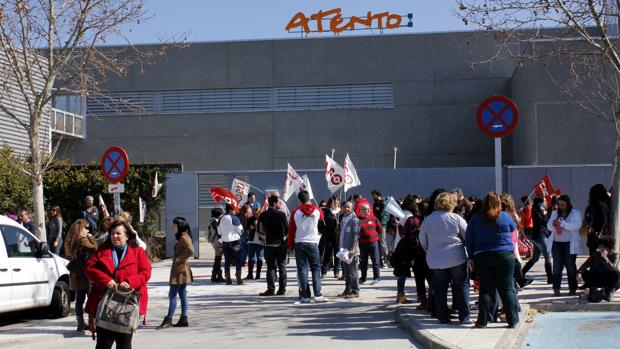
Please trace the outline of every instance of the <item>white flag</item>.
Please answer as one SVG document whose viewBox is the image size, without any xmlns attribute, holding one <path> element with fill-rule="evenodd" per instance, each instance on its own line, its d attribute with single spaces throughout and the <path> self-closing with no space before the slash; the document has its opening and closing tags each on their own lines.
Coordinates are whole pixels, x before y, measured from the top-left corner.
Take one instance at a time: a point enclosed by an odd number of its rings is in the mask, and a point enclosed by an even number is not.
<svg viewBox="0 0 620 349">
<path fill-rule="evenodd" d="M 358 176 L 355 168 L 349 157 L 348 153 L 347 153 L 344 164 L 345 177 L 344 190 L 346 193 L 350 189 L 361 185 L 361 182 Z"/>
<path fill-rule="evenodd" d="M 327 185 L 329 189 L 332 194 L 344 185 L 345 172 L 343 168 L 336 162 L 330 157 L 326 154 L 326 168 L 325 166 L 326 173 L 326 177 Z"/>
<path fill-rule="evenodd" d="M 235 195 L 238 201 L 241 205 L 245 204 L 247 201 L 248 196 L 250 188 L 250 184 L 234 177 L 231 188 L 231 192 Z"/>
<path fill-rule="evenodd" d="M 314 200 L 314 196 L 313 193 L 309 179 L 307 175 L 303 175 L 302 178 L 304 182 L 305 186 L 305 188 L 301 188 L 307 190 L 309 194 L 311 200 Z"/>
<path fill-rule="evenodd" d="M 287 164 L 287 174 L 284 192 L 283 197 L 284 201 L 288 201 L 291 195 L 297 192 L 301 189 L 305 187 L 305 184 L 301 178 L 293 168 L 290 164 Z"/>
<path fill-rule="evenodd" d="M 140 196 L 139 199 L 139 221 L 140 223 L 144 223 L 146 212 L 146 203 Z"/>
<path fill-rule="evenodd" d="M 158 196 L 159 191 L 163 185 L 164 184 L 159 184 L 158 179 L 158 172 L 156 172 L 153 183 L 151 195 L 153 199 L 154 198 Z"/>
<path fill-rule="evenodd" d="M 102 218 L 108 217 L 109 215 L 109 213 L 106 206 L 101 194 L 99 194 L 99 207 L 101 212 Z"/>
</svg>

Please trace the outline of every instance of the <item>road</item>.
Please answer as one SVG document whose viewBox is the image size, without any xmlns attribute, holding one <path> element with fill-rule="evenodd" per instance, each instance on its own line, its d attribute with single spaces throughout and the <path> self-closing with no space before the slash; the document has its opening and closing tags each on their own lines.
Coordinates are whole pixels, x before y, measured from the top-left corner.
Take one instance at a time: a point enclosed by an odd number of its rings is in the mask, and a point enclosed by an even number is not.
<svg viewBox="0 0 620 349">
<path fill-rule="evenodd" d="M 390 347 L 394 349 L 403 348 L 417 348 L 421 346 L 413 341 L 406 332 L 397 326 L 393 312 L 396 289 L 395 278 L 386 270 L 381 284 L 373 286 L 362 286 L 361 298 L 353 300 L 338 299 L 334 296 L 342 291 L 344 282 L 329 276 L 323 280 L 323 294 L 331 300 L 324 304 L 294 305 L 297 293 L 296 275 L 292 259 L 288 272 L 289 278 L 288 295 L 281 297 L 260 298 L 256 295 L 266 288 L 265 280 L 252 280 L 241 286 L 213 285 L 210 281 L 210 258 L 191 261 L 196 281 L 188 289 L 190 308 L 190 327 L 155 330 L 167 311 L 168 276 L 170 267 L 169 260 L 154 264 L 152 277 L 149 283 L 149 305 L 147 325 L 140 328 L 134 338 L 134 348 L 204 348 L 205 344 L 212 348 L 238 348 L 250 345 L 254 348 L 273 348 L 284 345 L 288 348 L 346 348 L 353 347 L 357 349 Z M 24 322 L 4 318 L 4 326 L 0 326 L 0 348 L 40 348 L 42 344 L 48 349 L 63 348 L 90 348 L 95 346 L 89 336 L 76 333 L 74 315 L 61 319 L 31 319 Z M 174 320 L 176 320 L 180 312 L 180 305 Z"/>
</svg>

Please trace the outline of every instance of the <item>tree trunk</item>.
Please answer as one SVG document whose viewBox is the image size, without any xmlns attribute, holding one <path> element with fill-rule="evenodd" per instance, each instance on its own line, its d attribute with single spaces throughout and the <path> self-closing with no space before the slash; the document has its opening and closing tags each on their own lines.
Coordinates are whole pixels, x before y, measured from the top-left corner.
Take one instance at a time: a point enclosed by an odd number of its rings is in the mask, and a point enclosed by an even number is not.
<svg viewBox="0 0 620 349">
<path fill-rule="evenodd" d="M 616 252 L 620 253 L 620 184 L 620 135 L 617 135 L 613 169 L 613 176 L 612 181 L 613 191 L 611 199 L 612 201 L 611 217 L 612 227 L 612 231 L 616 242 L 615 246 Z"/>
<path fill-rule="evenodd" d="M 32 178 L 33 189 L 34 207 L 34 212 L 33 216 L 36 227 L 36 232 L 37 238 L 41 241 L 46 241 L 45 211 L 44 204 L 44 198 L 43 181 L 42 176 L 43 175 L 39 174 Z"/>
<path fill-rule="evenodd" d="M 30 138 L 30 148 L 32 169 L 31 176 L 33 191 L 33 198 L 34 208 L 32 217 L 35 223 L 37 238 L 41 241 L 46 241 L 45 210 L 44 206 L 43 171 L 43 166 L 42 151 L 40 145 L 40 138 L 39 126 L 40 122 L 36 122 L 43 116 L 40 113 L 36 116 L 31 118 L 29 134 Z"/>
</svg>

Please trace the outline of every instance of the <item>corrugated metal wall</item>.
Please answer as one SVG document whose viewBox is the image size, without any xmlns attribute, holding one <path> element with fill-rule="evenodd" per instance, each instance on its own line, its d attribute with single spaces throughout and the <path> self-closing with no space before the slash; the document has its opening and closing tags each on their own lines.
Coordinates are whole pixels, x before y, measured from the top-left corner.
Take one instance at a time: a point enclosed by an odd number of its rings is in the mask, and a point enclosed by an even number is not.
<svg viewBox="0 0 620 349">
<path fill-rule="evenodd" d="M 26 102 L 14 79 L 10 75 L 10 70 L 7 66 L 8 62 L 4 56 L 4 53 L 0 51 L 0 102 L 15 113 L 25 125 L 30 125 L 30 116 Z M 28 132 L 16 121 L 0 110 L 0 146 L 7 145 L 11 147 L 17 155 L 26 156 L 30 153 Z M 45 118 L 41 124 L 40 129 L 40 145 L 42 150 L 49 151 L 51 138 L 51 102 L 45 113 Z M 41 78 L 35 79 L 36 88 L 43 88 L 43 82 Z"/>
</svg>

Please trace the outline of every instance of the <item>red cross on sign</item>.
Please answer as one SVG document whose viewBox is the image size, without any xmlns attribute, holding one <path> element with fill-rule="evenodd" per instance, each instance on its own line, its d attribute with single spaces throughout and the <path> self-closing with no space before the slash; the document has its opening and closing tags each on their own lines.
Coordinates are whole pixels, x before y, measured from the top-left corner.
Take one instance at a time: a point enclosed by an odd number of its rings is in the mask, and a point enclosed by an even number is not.
<svg viewBox="0 0 620 349">
<path fill-rule="evenodd" d="M 102 174 L 109 182 L 114 183 L 122 182 L 129 170 L 129 161 L 128 156 L 124 149 L 118 146 L 112 146 L 105 151 L 101 159 L 100 168 Z"/>
<path fill-rule="evenodd" d="M 481 103 L 477 111 L 476 119 L 478 126 L 484 133 L 490 137 L 497 138 L 508 136 L 514 131 L 518 124 L 519 116 L 519 112 L 517 106 L 510 98 L 502 96 L 494 96 L 487 99 Z"/>
</svg>

